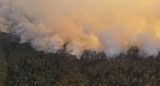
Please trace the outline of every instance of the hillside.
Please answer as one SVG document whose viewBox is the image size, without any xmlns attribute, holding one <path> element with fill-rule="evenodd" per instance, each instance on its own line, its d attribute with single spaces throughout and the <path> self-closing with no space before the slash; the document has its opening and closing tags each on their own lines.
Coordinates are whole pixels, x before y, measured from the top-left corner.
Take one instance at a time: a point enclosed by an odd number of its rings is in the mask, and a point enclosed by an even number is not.
<svg viewBox="0 0 160 86">
<path fill-rule="evenodd" d="M 160 54 L 156 57 L 151 56 L 149 57 L 142 57 L 138 56 L 138 52 L 139 52 L 138 48 L 134 47 L 131 47 L 126 55 L 121 53 L 118 57 L 114 58 L 107 58 L 104 53 L 97 53 L 93 51 L 85 51 L 83 55 L 82 55 L 80 59 L 77 59 L 76 57 L 66 53 L 65 50 L 61 50 L 54 54 L 54 53 L 45 54 L 42 52 L 35 51 L 30 45 L 29 43 L 22 44 L 18 44 L 19 38 L 11 34 L 3 33 L 1 31 L 0 36 L 0 86 L 160 86 Z"/>
</svg>

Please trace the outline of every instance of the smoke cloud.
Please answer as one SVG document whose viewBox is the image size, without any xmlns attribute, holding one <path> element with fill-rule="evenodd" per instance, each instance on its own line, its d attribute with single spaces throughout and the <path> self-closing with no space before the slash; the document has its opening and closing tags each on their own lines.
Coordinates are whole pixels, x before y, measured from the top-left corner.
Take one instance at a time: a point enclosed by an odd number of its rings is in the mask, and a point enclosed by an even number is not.
<svg viewBox="0 0 160 86">
<path fill-rule="evenodd" d="M 62 49 L 65 44 L 67 51 L 73 55 L 79 55 L 82 51 L 87 49 L 99 51 L 104 51 L 107 56 L 113 56 L 117 55 L 121 52 L 127 50 L 127 45 L 134 45 L 140 48 L 140 51 L 145 53 L 148 55 L 157 55 L 160 50 L 160 0 L 0 0 L 0 30 L 4 32 L 13 33 L 17 35 L 21 38 L 21 43 L 29 42 L 35 49 L 39 51 L 50 52 L 56 53 L 58 50 Z"/>
</svg>

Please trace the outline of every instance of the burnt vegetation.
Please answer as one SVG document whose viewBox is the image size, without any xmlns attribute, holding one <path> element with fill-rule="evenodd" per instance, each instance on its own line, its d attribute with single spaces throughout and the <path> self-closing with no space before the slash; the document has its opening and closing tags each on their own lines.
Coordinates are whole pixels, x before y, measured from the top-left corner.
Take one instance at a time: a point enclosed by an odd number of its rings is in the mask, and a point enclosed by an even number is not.
<svg viewBox="0 0 160 86">
<path fill-rule="evenodd" d="M 79 60 L 78 58 L 77 58 L 65 52 L 65 49 L 63 50 L 58 51 L 57 53 L 53 53 L 45 54 L 42 52 L 35 51 L 28 43 L 23 44 L 19 44 L 18 42 L 19 38 L 11 34 L 1 33 L 0 34 L 0 86 L 160 86 L 160 54 L 156 57 L 151 56 L 147 57 L 142 57 L 138 55 L 139 51 L 140 50 L 136 47 L 132 47 L 128 50 L 127 54 L 121 54 L 115 58 L 111 58 L 107 57 L 104 53 L 99 53 L 92 51 L 86 50 Z"/>
</svg>

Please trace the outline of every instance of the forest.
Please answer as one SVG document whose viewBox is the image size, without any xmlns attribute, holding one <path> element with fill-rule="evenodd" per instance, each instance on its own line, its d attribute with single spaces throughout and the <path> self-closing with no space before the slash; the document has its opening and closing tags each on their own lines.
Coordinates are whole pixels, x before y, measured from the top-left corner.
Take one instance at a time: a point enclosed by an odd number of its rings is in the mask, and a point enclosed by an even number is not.
<svg viewBox="0 0 160 86">
<path fill-rule="evenodd" d="M 60 50 L 56 53 L 50 53 L 46 54 L 42 52 L 38 51 L 35 51 L 29 43 L 20 44 L 19 42 L 19 38 L 11 34 L 7 33 L 2 33 L 1 31 L 0 36 L 0 86 L 160 86 L 160 53 L 158 56 L 154 57 L 155 56 L 144 57 L 139 55 L 139 50 L 137 47 L 133 46 L 129 48 L 126 54 L 122 53 L 114 58 L 110 58 L 108 57 L 102 52 L 96 53 L 98 52 L 88 50 L 84 51 L 84 52 L 80 58 L 76 58 L 76 56 L 71 55 L 66 52 L 65 48 L 61 50 Z"/>
</svg>

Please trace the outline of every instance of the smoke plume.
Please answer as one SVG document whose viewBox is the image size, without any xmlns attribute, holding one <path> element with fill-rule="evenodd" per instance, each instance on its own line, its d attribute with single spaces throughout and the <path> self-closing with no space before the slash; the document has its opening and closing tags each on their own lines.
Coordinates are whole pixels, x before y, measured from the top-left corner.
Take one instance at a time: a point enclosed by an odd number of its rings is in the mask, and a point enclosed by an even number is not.
<svg viewBox="0 0 160 86">
<path fill-rule="evenodd" d="M 149 55 L 157 55 L 160 50 L 160 0 L 0 0 L 0 30 L 4 32 L 13 33 L 21 38 L 21 43 L 29 42 L 35 49 L 39 51 L 50 52 L 54 53 L 63 48 L 66 43 L 66 50 L 73 55 L 79 55 L 82 51 L 87 49 L 99 51 L 104 51 L 107 56 L 112 56 L 117 55 L 121 52 L 127 50 L 127 45 L 134 45 L 141 49 L 139 50 Z"/>
</svg>

